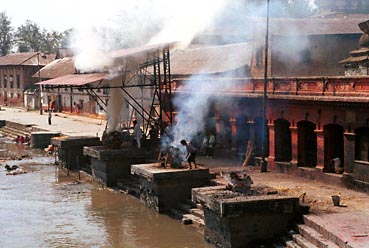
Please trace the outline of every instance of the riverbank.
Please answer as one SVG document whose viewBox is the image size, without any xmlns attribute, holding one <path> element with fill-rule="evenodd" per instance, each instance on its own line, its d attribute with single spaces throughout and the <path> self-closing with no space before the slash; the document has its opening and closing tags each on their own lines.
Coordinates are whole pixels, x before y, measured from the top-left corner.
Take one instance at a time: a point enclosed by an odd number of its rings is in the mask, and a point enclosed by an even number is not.
<svg viewBox="0 0 369 248">
<path fill-rule="evenodd" d="M 345 234 L 342 238 L 349 242 L 352 247 L 366 247 L 369 242 L 369 228 L 367 224 L 369 221 L 369 201 L 368 194 L 348 189 L 341 185 L 335 185 L 284 174 L 272 172 L 260 173 L 260 168 L 256 167 L 240 167 L 240 163 L 228 156 L 221 156 L 217 155 L 212 159 L 200 156 L 198 158 L 198 162 L 207 167 L 214 173 L 218 174 L 217 179 L 221 182 L 226 183 L 224 178 L 220 178 L 220 172 L 226 173 L 232 171 L 238 171 L 245 169 L 252 179 L 255 184 L 264 184 L 275 188 L 279 191 L 292 196 L 299 196 L 310 209 L 311 215 L 319 217 L 318 222 L 321 221 L 322 225 L 332 227 L 338 235 Z M 24 124 L 34 124 L 44 129 L 72 136 L 100 136 L 105 128 L 105 121 L 79 116 L 64 114 L 58 114 L 53 117 L 52 125 L 48 125 L 46 115 L 41 115 L 37 112 L 27 111 L 20 109 L 4 108 L 0 113 L 0 119 L 3 119 Z M 332 195 L 338 195 L 342 198 L 340 206 L 334 206 L 332 200 Z"/>
</svg>

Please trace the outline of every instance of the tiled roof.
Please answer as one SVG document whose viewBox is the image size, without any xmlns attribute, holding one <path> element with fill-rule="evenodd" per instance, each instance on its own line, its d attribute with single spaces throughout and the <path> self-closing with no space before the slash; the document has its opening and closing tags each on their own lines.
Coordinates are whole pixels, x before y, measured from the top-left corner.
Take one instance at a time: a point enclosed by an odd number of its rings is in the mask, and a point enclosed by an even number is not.
<svg viewBox="0 0 369 248">
<path fill-rule="evenodd" d="M 35 84 L 42 85 L 65 86 L 71 85 L 74 86 L 79 86 L 99 81 L 104 79 L 108 76 L 107 75 L 106 73 L 91 73 L 87 74 L 74 74 L 66 75 L 52 79 L 44 81 Z"/>
<path fill-rule="evenodd" d="M 66 75 L 75 73 L 76 71 L 74 64 L 73 58 L 69 57 L 65 57 L 67 58 L 57 59 L 55 60 L 45 66 L 40 70 L 40 75 L 37 71 L 37 73 L 32 76 L 34 77 L 39 77 L 39 76 L 44 79 L 50 79 Z"/>
<path fill-rule="evenodd" d="M 207 74 L 228 72 L 243 67 L 241 66 L 249 65 L 251 61 L 252 51 L 251 45 L 247 43 L 237 43 L 235 44 L 206 47 L 182 50 L 178 50 L 171 53 L 171 74 L 174 75 Z"/>
<path fill-rule="evenodd" d="M 368 15 L 358 15 L 353 17 L 348 16 L 340 18 L 317 18 L 319 17 L 311 18 L 271 18 L 269 21 L 270 34 L 277 35 L 308 35 L 331 34 L 341 34 L 362 33 L 358 25 L 360 23 L 366 21 L 369 17 Z M 266 27 L 266 18 L 247 18 L 242 25 L 234 26 L 236 25 L 221 27 L 211 30 L 207 30 L 206 35 L 213 35 L 264 35 Z"/>
<path fill-rule="evenodd" d="M 35 52 L 29 52 L 25 53 L 19 53 L 9 54 L 5 56 L 0 57 L 0 66 L 9 65 L 23 65 L 36 66 L 40 65 L 43 66 L 49 63 L 55 59 L 55 54 L 47 54 Z"/>
</svg>

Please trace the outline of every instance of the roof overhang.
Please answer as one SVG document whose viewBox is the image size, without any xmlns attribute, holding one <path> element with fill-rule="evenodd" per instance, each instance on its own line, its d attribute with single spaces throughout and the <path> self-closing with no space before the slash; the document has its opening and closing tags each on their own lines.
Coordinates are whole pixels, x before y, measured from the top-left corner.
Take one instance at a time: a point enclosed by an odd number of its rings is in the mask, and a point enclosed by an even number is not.
<svg viewBox="0 0 369 248">
<path fill-rule="evenodd" d="M 71 74 L 44 81 L 35 84 L 40 85 L 61 86 L 80 86 L 106 79 L 108 74 L 106 73 L 92 73 L 88 74 Z"/>
</svg>

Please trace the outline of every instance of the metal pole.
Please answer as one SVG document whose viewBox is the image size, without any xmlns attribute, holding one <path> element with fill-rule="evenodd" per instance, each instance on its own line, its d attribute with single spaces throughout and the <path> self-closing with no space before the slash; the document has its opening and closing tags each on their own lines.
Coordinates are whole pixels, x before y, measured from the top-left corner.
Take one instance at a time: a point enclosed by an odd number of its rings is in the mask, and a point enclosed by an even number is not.
<svg viewBox="0 0 369 248">
<path fill-rule="evenodd" d="M 268 60 L 269 40 L 269 12 L 270 0 L 267 0 L 267 6 L 266 27 L 265 43 L 264 66 L 264 85 L 263 100 L 262 121 L 262 131 L 261 135 L 262 149 L 262 153 L 261 172 L 266 172 L 267 170 L 267 163 L 265 160 L 265 153 L 266 149 L 265 147 L 266 126 L 266 115 L 267 95 L 268 71 Z"/>
<path fill-rule="evenodd" d="M 38 82 L 41 82 L 40 69 L 40 52 L 37 53 L 38 63 Z M 40 95 L 40 115 L 44 114 L 43 113 L 42 104 L 43 100 L 42 102 L 42 87 L 41 84 L 39 89 L 40 91 L 39 97 Z"/>
</svg>

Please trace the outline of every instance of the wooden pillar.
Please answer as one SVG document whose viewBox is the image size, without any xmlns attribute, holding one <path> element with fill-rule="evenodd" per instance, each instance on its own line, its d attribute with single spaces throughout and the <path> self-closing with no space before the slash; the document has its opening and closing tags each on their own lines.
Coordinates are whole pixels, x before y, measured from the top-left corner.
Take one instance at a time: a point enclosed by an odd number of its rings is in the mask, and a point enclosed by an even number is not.
<svg viewBox="0 0 369 248">
<path fill-rule="evenodd" d="M 290 127 L 291 135 L 292 153 L 292 158 L 291 163 L 295 165 L 298 165 L 298 128 L 296 126 L 292 126 Z"/>
<path fill-rule="evenodd" d="M 354 171 L 355 151 L 355 133 L 351 133 L 348 132 L 344 133 L 344 173 L 353 173 Z"/>
<path fill-rule="evenodd" d="M 269 134 L 269 149 L 268 164 L 269 168 L 272 168 L 273 170 L 277 169 L 275 167 L 275 131 L 273 122 L 268 124 Z"/>
<path fill-rule="evenodd" d="M 324 134 L 323 130 L 315 130 L 314 132 L 316 133 L 317 139 L 317 163 L 316 168 L 323 170 L 324 168 Z"/>
</svg>

